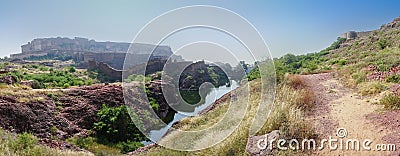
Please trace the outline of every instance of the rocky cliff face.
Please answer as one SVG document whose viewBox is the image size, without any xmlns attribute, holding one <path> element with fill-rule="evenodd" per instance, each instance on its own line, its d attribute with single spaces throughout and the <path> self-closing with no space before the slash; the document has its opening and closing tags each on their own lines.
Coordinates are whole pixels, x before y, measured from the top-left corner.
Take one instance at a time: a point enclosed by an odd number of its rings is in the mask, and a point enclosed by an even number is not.
<svg viewBox="0 0 400 156">
<path fill-rule="evenodd" d="M 46 94 L 33 91 L 31 94 L 38 94 L 37 96 L 41 97 L 41 100 L 29 100 L 25 102 L 18 100 L 18 97 L 4 96 L 0 96 L 0 126 L 6 129 L 20 133 L 25 131 L 30 132 L 42 138 L 50 138 L 54 136 L 60 139 L 64 139 L 83 132 L 90 129 L 97 118 L 96 115 L 97 111 L 100 110 L 103 103 L 112 106 L 124 105 L 121 87 L 116 85 L 109 85 L 107 86 L 95 86 L 85 87 L 69 90 L 59 95 L 55 93 L 54 94 L 50 92 Z"/>
<path fill-rule="evenodd" d="M 97 122 L 97 112 L 102 108 L 102 104 L 105 104 L 109 106 L 119 106 L 125 104 L 121 85 L 113 84 L 111 85 L 98 85 L 82 87 L 64 91 L 62 93 L 51 91 L 47 92 L 37 91 L 32 91 L 31 95 L 36 94 L 34 98 L 40 98 L 40 100 L 35 100 L 21 101 L 16 97 L 4 95 L 0 95 L 0 127 L 17 133 L 26 132 L 30 132 L 39 137 L 48 139 L 57 138 L 63 140 L 73 136 L 88 136 L 88 130 L 92 129 L 93 123 Z M 157 114 L 162 115 L 166 115 L 169 108 L 164 99 L 159 98 L 160 99 L 155 99 L 159 102 L 161 108 Z M 159 94 L 158 84 L 154 84 L 150 94 L 155 95 Z M 153 97 L 158 98 L 158 95 Z"/>
</svg>

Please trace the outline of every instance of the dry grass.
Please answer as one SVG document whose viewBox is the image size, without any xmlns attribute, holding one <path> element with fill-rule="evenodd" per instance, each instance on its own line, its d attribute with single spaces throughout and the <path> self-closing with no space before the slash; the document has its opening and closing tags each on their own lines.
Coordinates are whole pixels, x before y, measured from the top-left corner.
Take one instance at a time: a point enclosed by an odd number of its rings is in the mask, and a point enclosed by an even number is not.
<svg viewBox="0 0 400 156">
<path fill-rule="evenodd" d="M 358 89 L 360 94 L 365 96 L 366 95 L 373 95 L 378 94 L 386 90 L 387 88 L 383 83 L 375 81 L 370 81 L 372 82 L 368 82 L 360 83 L 362 84 L 358 85 Z"/>
<path fill-rule="evenodd" d="M 284 79 L 284 83 L 289 86 L 295 89 L 301 89 L 306 87 L 306 86 L 303 79 L 299 76 L 301 75 L 293 74 L 286 74 Z"/>
<path fill-rule="evenodd" d="M 309 111 L 314 106 L 315 96 L 314 92 L 310 90 L 310 88 L 301 77 L 300 75 L 294 74 L 287 74 L 285 75 L 285 79 L 283 83 L 283 84 L 286 88 L 286 86 L 292 88 L 291 92 L 297 92 L 299 98 L 296 104 L 297 109 L 298 108 L 300 108 L 304 111 Z M 285 93 L 280 93 L 283 94 Z"/>
<path fill-rule="evenodd" d="M 37 101 L 41 102 L 45 101 L 45 99 L 41 93 L 36 92 L 32 90 L 32 89 L 22 85 L 7 85 L 1 84 L 0 87 L 0 96 L 3 96 L 16 97 L 17 102 L 22 103 Z"/>
<path fill-rule="evenodd" d="M 306 90 L 296 90 L 289 86 L 283 84 L 278 87 L 279 89 L 276 95 L 275 103 L 275 107 L 272 111 L 267 122 L 264 126 L 262 131 L 259 132 L 259 134 L 263 134 L 268 133 L 274 130 L 279 129 L 283 133 L 285 137 L 290 138 L 298 138 L 296 139 L 305 138 L 316 138 L 315 134 L 313 131 L 312 127 L 308 126 L 309 124 L 304 120 L 305 112 L 310 110 L 314 103 L 313 99 L 314 99 L 313 95 L 310 91 Z"/>
<path fill-rule="evenodd" d="M 357 86 L 357 82 L 356 80 L 352 78 L 352 74 L 355 73 L 356 73 L 356 69 L 355 69 L 351 67 L 343 67 L 339 69 L 338 69 L 336 73 L 338 74 L 338 78 L 341 83 L 346 86 L 350 88 L 356 88 Z"/>
<path fill-rule="evenodd" d="M 33 140 L 37 140 L 37 138 L 32 136 L 28 138 L 21 139 L 17 139 L 23 134 L 15 134 L 4 131 L 0 128 L 0 155 L 2 156 L 4 155 L 17 156 L 88 156 L 93 154 L 83 152 L 79 152 L 68 150 L 60 150 L 39 145 Z"/>
<path fill-rule="evenodd" d="M 299 99 L 300 103 L 296 106 L 298 107 L 302 109 L 302 110 L 307 112 L 310 111 L 314 107 L 315 103 L 315 95 L 313 91 L 312 91 L 308 88 L 304 88 L 299 91 L 300 101 Z"/>
<path fill-rule="evenodd" d="M 380 98 L 380 104 L 382 104 L 383 105 L 385 109 L 391 110 L 395 110 L 400 108 L 400 97 L 395 95 L 392 93 L 390 94 L 385 95 L 381 100 Z"/>
<path fill-rule="evenodd" d="M 304 81 L 298 76 L 289 76 L 290 81 L 286 81 L 277 87 L 277 92 L 275 100 L 275 106 L 270 114 L 267 121 L 257 135 L 262 135 L 270 132 L 273 130 L 280 130 L 284 137 L 291 138 L 316 138 L 314 131 L 304 119 L 304 111 L 310 109 L 313 103 L 313 94 L 309 91 L 304 89 Z M 249 82 L 251 88 L 250 101 L 244 118 L 237 129 L 227 138 L 213 147 L 193 152 L 184 152 L 167 149 L 159 146 L 152 148 L 147 153 L 141 153 L 141 155 L 247 155 L 245 148 L 247 143 L 247 139 L 249 135 L 249 129 L 256 113 L 259 102 L 261 98 L 261 81 L 257 80 Z M 228 101 L 219 105 L 214 109 L 201 116 L 192 117 L 184 119 L 175 127 L 186 131 L 203 129 L 212 125 L 219 121 L 225 114 L 229 106 Z M 246 99 L 246 95 L 240 94 L 236 94 L 238 99 L 242 98 Z M 242 87 L 235 92 L 240 93 Z"/>
</svg>

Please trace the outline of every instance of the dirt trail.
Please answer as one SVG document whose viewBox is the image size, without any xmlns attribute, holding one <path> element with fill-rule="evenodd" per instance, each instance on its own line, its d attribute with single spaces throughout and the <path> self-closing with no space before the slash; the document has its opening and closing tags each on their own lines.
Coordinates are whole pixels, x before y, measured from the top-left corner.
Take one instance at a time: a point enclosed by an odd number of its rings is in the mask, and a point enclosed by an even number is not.
<svg viewBox="0 0 400 156">
<path fill-rule="evenodd" d="M 316 95 L 316 104 L 312 114 L 307 118 L 311 121 L 315 123 L 315 127 L 320 139 L 317 139 L 318 147 L 321 147 L 319 140 L 322 139 L 329 139 L 330 136 L 335 139 L 340 139 L 337 135 L 337 131 L 339 128 L 343 128 L 347 131 L 347 135 L 342 138 L 343 142 L 342 150 L 339 144 L 338 150 L 330 150 L 328 143 L 325 143 L 325 148 L 313 154 L 318 155 L 394 155 L 394 153 L 378 151 L 375 150 L 375 144 L 386 144 L 382 139 L 385 135 L 389 133 L 384 127 L 375 125 L 365 117 L 370 114 L 376 112 L 382 108 L 382 105 L 373 104 L 376 100 L 376 98 L 370 97 L 363 97 L 352 90 L 344 86 L 335 78 L 333 73 L 324 73 L 322 74 L 304 75 L 302 77 L 305 82 Z M 350 139 L 356 139 L 360 141 L 360 151 L 352 150 L 346 150 L 346 142 Z M 370 144 L 371 150 L 363 150 L 363 142 L 365 139 L 369 139 L 373 142 Z M 342 129 L 341 132 L 345 132 Z"/>
<path fill-rule="evenodd" d="M 39 92 L 59 92 L 57 91 L 66 92 L 72 90 L 70 89 L 32 89 L 32 91 Z"/>
</svg>

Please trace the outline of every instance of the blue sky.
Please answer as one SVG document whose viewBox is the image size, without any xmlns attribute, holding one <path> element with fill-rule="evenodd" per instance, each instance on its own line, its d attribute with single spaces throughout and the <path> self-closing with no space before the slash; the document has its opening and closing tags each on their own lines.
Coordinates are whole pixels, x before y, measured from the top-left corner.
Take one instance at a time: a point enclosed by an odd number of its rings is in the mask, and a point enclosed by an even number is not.
<svg viewBox="0 0 400 156">
<path fill-rule="evenodd" d="M 0 57 L 20 52 L 20 46 L 35 38 L 52 37 L 84 37 L 101 41 L 114 41 L 131 42 L 141 28 L 152 19 L 167 11 L 180 7 L 192 5 L 212 5 L 222 7 L 238 13 L 254 25 L 262 35 L 269 47 L 274 58 L 289 53 L 300 54 L 322 50 L 328 46 L 342 33 L 349 30 L 361 31 L 378 29 L 381 25 L 389 22 L 400 15 L 400 1 L 390 0 L 383 1 L 377 0 L 373 1 L 357 0 L 350 1 L 346 0 L 312 0 L 248 1 L 228 1 L 224 0 L 194 1 L 187 0 L 183 1 L 163 1 L 111 0 L 107 1 L 101 0 L 66 0 L 62 1 L 46 0 L 25 1 L 21 0 L 5 0 L 0 2 Z"/>
</svg>

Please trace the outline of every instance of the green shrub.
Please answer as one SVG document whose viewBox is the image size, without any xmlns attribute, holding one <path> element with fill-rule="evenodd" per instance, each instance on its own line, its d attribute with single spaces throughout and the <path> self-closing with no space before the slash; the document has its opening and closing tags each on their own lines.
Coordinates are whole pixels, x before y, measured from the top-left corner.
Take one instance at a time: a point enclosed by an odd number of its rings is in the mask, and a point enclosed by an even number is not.
<svg viewBox="0 0 400 156">
<path fill-rule="evenodd" d="M 46 88 L 50 86 L 55 87 L 59 87 L 68 88 L 71 86 L 75 86 L 90 85 L 93 83 L 93 79 L 84 79 L 77 77 L 73 75 L 67 71 L 50 71 L 50 73 L 31 74 L 23 75 L 18 74 L 25 80 L 30 80 L 37 81 L 35 87 L 33 87 L 37 89 L 42 88 Z"/>
<path fill-rule="evenodd" d="M 126 106 L 113 107 L 109 107 L 103 103 L 102 109 L 97 113 L 98 118 L 98 122 L 94 123 L 94 127 L 93 128 L 96 132 L 96 137 L 102 141 L 115 143 L 122 142 L 130 140 L 131 141 L 142 141 L 147 138 L 138 130 L 133 122 L 130 117 L 127 110 Z"/>
<path fill-rule="evenodd" d="M 260 74 L 259 68 L 257 67 L 255 68 L 253 68 L 247 75 L 247 77 L 248 81 L 252 81 L 253 80 L 261 77 Z"/>
<path fill-rule="evenodd" d="M 352 78 L 356 81 L 356 85 L 357 84 L 361 83 L 365 81 L 367 76 L 366 73 L 362 72 L 359 72 L 354 74 L 353 73 Z"/>
<path fill-rule="evenodd" d="M 44 66 L 40 66 L 39 69 L 41 71 L 48 71 L 49 69 L 49 68 Z"/>
<path fill-rule="evenodd" d="M 94 142 L 92 138 L 78 138 L 74 140 L 73 139 L 73 144 L 74 144 L 79 147 L 84 149 L 88 149 L 93 143 L 94 145 Z"/>
<path fill-rule="evenodd" d="M 53 126 L 50 128 L 50 132 L 52 135 L 56 135 L 58 130 L 59 129 L 55 126 Z"/>
<path fill-rule="evenodd" d="M 39 89 L 43 88 L 43 84 L 41 83 L 37 80 L 33 80 L 33 83 L 32 88 L 35 89 Z"/>
<path fill-rule="evenodd" d="M 399 83 L 400 83 L 400 75 L 396 74 L 397 75 L 391 75 L 386 78 L 386 82 Z"/>
<path fill-rule="evenodd" d="M 318 65 L 314 62 L 309 62 L 305 64 L 305 68 L 308 69 L 308 72 L 312 72 L 316 70 L 317 68 L 318 70 Z"/>
<path fill-rule="evenodd" d="M 145 91 L 149 101 L 149 103 L 153 110 L 157 112 L 159 110 L 159 106 L 160 106 L 157 100 L 153 97 L 155 95 L 151 95 L 153 94 L 146 88 L 145 87 Z"/>
<path fill-rule="evenodd" d="M 98 139 L 94 138 L 95 137 L 79 138 L 74 137 L 66 140 L 67 142 L 71 143 L 80 148 L 85 149 L 89 151 L 95 155 L 107 155 L 105 156 L 114 155 L 121 155 L 122 150 L 124 146 L 125 142 L 117 143 L 118 144 L 109 143 L 105 144 L 101 143 L 99 143 Z"/>
<path fill-rule="evenodd" d="M 338 63 L 338 65 L 342 65 L 340 66 L 346 65 L 347 61 L 345 60 L 339 60 Z"/>
<path fill-rule="evenodd" d="M 386 95 L 380 100 L 380 104 L 384 105 L 384 108 L 387 109 L 399 109 L 400 107 L 400 98 L 397 96 L 393 94 L 388 94 L 390 95 Z"/>
<path fill-rule="evenodd" d="M 382 60 L 381 60 L 377 62 L 376 63 L 376 64 L 378 68 L 378 70 L 384 72 L 385 71 L 389 71 L 392 65 L 391 64 L 387 64 L 389 63 Z"/>
<path fill-rule="evenodd" d="M 331 44 L 331 46 L 319 52 L 315 53 L 310 53 L 303 55 L 286 54 L 280 58 L 274 60 L 277 84 L 283 80 L 285 73 L 293 74 L 308 73 L 313 73 L 322 71 L 322 70 L 331 70 L 331 67 L 327 66 L 322 66 L 324 63 L 329 61 L 333 64 L 337 64 L 341 66 L 346 65 L 348 62 L 345 60 L 341 60 L 331 61 L 326 57 L 330 52 L 332 50 L 338 49 L 342 43 L 346 41 L 346 38 L 339 38 L 335 42 Z M 260 77 L 258 70 L 258 68 L 254 68 L 253 70 L 248 73 L 247 77 L 249 81 L 256 79 Z M 340 55 L 334 53 L 332 57 L 336 58 Z"/>
<path fill-rule="evenodd" d="M 11 142 L 11 144 L 14 144 L 11 147 L 16 150 L 21 149 L 30 149 L 34 147 L 37 143 L 38 141 L 36 137 L 29 133 L 25 132 L 24 132 L 21 134 L 17 135 L 17 140 L 16 138 L 15 142 Z"/>
<path fill-rule="evenodd" d="M 69 88 L 70 86 L 70 84 L 66 83 L 63 85 L 63 88 Z"/>
<path fill-rule="evenodd" d="M 122 147 L 121 152 L 123 154 L 128 154 L 126 153 L 131 152 L 141 147 L 143 147 L 143 144 L 141 142 L 130 141 L 122 143 Z"/>
<path fill-rule="evenodd" d="M 363 95 L 371 95 L 380 93 L 385 90 L 387 89 L 387 87 L 381 83 L 379 82 L 368 82 L 364 83 L 361 83 L 359 86 L 359 92 Z"/>
<path fill-rule="evenodd" d="M 43 145 L 39 145 L 36 137 L 31 134 L 28 133 L 16 134 L 11 133 L 2 131 L 0 127 L 0 155 L 2 156 L 4 155 L 15 156 L 60 156 L 72 155 L 81 156 L 79 155 L 85 156 L 90 154 L 83 152 L 75 152 L 68 150 L 61 150 L 54 148 L 47 147 Z"/>
<path fill-rule="evenodd" d="M 136 82 L 142 82 L 146 80 L 147 79 L 149 79 L 144 76 L 145 75 L 141 75 L 131 74 L 133 75 L 129 75 L 125 80 L 125 82 L 129 82 L 127 83 L 135 81 Z"/>
<path fill-rule="evenodd" d="M 76 69 L 74 67 L 70 66 L 69 68 L 68 66 L 68 71 L 72 73 L 76 72 Z"/>
<path fill-rule="evenodd" d="M 379 41 L 377 43 L 379 48 L 384 49 L 388 46 L 388 43 L 386 39 L 379 39 Z"/>
</svg>

